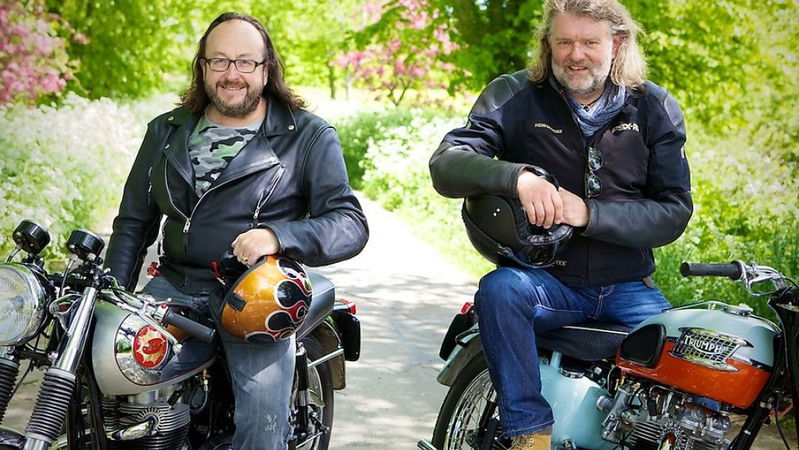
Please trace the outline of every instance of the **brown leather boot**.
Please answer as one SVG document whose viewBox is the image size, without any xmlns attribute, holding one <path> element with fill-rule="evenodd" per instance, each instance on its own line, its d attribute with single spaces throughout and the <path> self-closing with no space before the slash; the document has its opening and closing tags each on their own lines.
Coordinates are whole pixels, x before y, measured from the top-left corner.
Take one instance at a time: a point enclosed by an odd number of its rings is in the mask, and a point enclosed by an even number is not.
<svg viewBox="0 0 799 450">
<path fill-rule="evenodd" d="M 512 442 L 512 447 L 508 450 L 550 450 L 551 446 L 551 430 L 548 429 L 541 432 L 524 435 L 513 437 Z"/>
</svg>

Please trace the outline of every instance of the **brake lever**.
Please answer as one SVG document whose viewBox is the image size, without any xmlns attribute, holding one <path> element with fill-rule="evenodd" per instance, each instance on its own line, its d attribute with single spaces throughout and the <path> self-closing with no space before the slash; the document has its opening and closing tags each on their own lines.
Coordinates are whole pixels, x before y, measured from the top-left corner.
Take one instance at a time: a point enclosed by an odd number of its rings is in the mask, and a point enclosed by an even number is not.
<svg viewBox="0 0 799 450">
<path fill-rule="evenodd" d="M 752 262 L 743 273 L 745 287 L 749 294 L 755 297 L 761 297 L 768 296 L 777 290 L 786 287 L 784 275 L 775 269 L 767 266 L 759 266 L 754 262 Z M 766 282 L 772 282 L 775 288 L 774 291 L 759 293 L 753 291 L 752 287 L 757 284 L 763 283 Z"/>
</svg>

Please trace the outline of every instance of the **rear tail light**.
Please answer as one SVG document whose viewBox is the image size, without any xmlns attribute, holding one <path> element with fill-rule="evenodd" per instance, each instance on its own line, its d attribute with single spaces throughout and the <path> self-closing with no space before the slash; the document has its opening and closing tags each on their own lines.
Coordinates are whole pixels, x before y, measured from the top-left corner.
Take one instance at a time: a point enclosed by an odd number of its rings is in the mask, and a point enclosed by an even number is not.
<svg viewBox="0 0 799 450">
<path fill-rule="evenodd" d="M 351 300 L 344 298 L 340 298 L 337 300 L 340 304 L 344 305 L 344 308 L 348 310 L 351 314 L 356 315 L 357 313 L 357 306 L 355 302 Z M 341 306 L 338 307 L 341 308 Z"/>
</svg>

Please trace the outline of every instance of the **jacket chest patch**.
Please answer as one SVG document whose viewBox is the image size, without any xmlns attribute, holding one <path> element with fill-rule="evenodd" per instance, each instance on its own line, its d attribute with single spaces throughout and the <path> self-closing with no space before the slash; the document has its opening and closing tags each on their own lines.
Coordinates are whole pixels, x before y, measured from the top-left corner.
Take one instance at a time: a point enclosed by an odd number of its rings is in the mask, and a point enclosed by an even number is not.
<svg viewBox="0 0 799 450">
<path fill-rule="evenodd" d="M 611 133 L 614 134 L 618 132 L 625 131 L 631 131 L 640 132 L 639 127 L 637 123 L 621 123 L 611 129 Z"/>
<path fill-rule="evenodd" d="M 533 125 L 534 128 L 543 128 L 548 130 L 556 134 L 562 134 L 564 129 L 560 129 L 554 128 L 549 125 L 545 123 L 539 122 L 535 122 Z"/>
</svg>

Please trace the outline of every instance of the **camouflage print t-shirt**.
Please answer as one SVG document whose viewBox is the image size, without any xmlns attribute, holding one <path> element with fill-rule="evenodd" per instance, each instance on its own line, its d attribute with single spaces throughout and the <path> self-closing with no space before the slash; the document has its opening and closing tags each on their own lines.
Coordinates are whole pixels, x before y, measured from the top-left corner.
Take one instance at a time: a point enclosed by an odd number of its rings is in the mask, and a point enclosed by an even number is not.
<svg viewBox="0 0 799 450">
<path fill-rule="evenodd" d="M 262 121 L 257 122 L 241 128 L 225 127 L 211 122 L 204 113 L 188 140 L 189 154 L 194 167 L 195 177 L 195 189 L 198 196 L 202 196 L 219 176 L 229 163 L 238 153 L 255 135 Z"/>
</svg>

